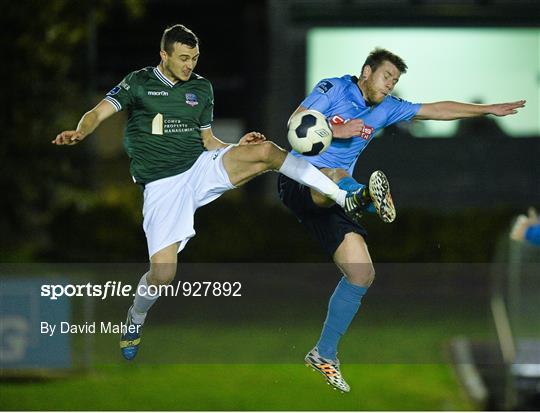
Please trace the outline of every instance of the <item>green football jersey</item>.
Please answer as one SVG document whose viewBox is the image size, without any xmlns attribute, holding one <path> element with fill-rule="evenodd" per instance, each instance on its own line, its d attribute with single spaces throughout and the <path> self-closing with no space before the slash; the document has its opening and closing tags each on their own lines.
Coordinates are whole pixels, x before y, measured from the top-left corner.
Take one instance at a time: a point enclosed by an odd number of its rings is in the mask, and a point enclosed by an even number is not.
<svg viewBox="0 0 540 413">
<path fill-rule="evenodd" d="M 210 82 L 199 75 L 193 73 L 188 81 L 173 83 L 165 77 L 158 67 L 148 67 L 131 73 L 106 95 L 105 99 L 114 106 L 117 111 L 127 109 L 128 117 L 124 138 L 124 146 L 131 162 L 130 171 L 135 181 L 142 184 L 181 173 L 189 169 L 205 149 L 201 137 L 201 129 L 210 128 L 213 117 L 213 90 Z"/>
</svg>

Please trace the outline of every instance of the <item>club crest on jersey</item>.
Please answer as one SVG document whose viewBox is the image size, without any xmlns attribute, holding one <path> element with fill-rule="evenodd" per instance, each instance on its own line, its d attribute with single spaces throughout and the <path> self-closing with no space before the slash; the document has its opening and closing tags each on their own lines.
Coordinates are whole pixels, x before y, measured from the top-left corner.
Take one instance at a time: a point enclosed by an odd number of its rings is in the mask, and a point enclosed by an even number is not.
<svg viewBox="0 0 540 413">
<path fill-rule="evenodd" d="M 193 107 L 199 104 L 198 99 L 196 95 L 192 93 L 186 93 L 185 95 L 187 104 Z"/>
<path fill-rule="evenodd" d="M 371 126 L 364 125 L 362 132 L 360 135 L 361 138 L 365 140 L 369 140 L 374 130 L 374 127 L 369 127 Z"/>
</svg>

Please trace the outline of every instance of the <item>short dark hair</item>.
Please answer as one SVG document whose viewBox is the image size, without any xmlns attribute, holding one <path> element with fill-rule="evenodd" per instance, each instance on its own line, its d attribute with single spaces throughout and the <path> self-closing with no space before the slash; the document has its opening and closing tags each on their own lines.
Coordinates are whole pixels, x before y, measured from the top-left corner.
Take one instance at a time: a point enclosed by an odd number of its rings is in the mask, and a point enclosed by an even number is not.
<svg viewBox="0 0 540 413">
<path fill-rule="evenodd" d="M 402 58 L 391 52 L 385 49 L 381 48 L 376 48 L 369 54 L 362 68 L 361 75 L 366 65 L 371 67 L 372 71 L 376 71 L 379 66 L 385 61 L 388 61 L 394 65 L 395 65 L 402 75 L 407 72 L 407 66 Z"/>
<path fill-rule="evenodd" d="M 173 52 L 174 48 L 174 43 L 178 42 L 186 45 L 192 48 L 198 45 L 199 41 L 196 35 L 192 31 L 181 24 L 176 24 L 165 29 L 162 36 L 160 45 L 162 50 L 165 50 L 169 55 Z"/>
</svg>

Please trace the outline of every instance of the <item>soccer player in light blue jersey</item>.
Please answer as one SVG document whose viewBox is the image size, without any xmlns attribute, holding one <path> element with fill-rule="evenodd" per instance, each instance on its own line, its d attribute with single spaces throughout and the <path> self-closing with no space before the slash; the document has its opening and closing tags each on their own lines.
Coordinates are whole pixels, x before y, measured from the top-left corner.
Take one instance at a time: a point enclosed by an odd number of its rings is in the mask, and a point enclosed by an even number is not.
<svg viewBox="0 0 540 413">
<path fill-rule="evenodd" d="M 387 177 L 380 171 L 375 171 L 371 176 L 367 187 L 359 183 L 351 176 L 360 155 L 380 129 L 401 121 L 420 120 L 452 120 L 487 115 L 504 116 L 517 113 L 517 109 L 524 107 L 525 101 L 484 105 L 444 101 L 426 104 L 412 103 L 390 95 L 402 74 L 406 73 L 407 65 L 400 57 L 385 49 L 375 49 L 368 56 L 362 68 L 359 78 L 349 75 L 321 80 L 294 113 L 310 109 L 319 111 L 326 116 L 333 130 L 333 140 L 328 150 L 316 156 L 306 157 L 296 153 L 320 169 L 344 190 L 361 189 L 361 203 L 366 210 L 374 210 L 384 222 L 392 222 L 396 216 Z M 362 298 L 373 281 L 375 272 L 366 242 L 366 232 L 356 219 L 346 215 L 331 201 L 312 190 L 280 174 L 278 185 L 281 200 L 320 243 L 344 275 L 330 298 L 327 315 L 318 344 L 306 355 L 305 363 L 323 374 L 330 385 L 345 392 L 351 390 L 342 376 L 337 357 L 338 343 L 352 321 L 360 306 Z"/>
</svg>

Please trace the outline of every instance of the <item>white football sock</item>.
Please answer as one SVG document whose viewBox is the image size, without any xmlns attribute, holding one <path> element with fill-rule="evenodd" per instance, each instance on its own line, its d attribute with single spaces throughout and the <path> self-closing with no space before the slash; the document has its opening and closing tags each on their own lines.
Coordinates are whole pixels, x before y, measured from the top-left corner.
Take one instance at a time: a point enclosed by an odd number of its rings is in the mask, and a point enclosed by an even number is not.
<svg viewBox="0 0 540 413">
<path fill-rule="evenodd" d="M 298 158 L 289 153 L 279 170 L 280 173 L 300 183 L 316 190 L 322 194 L 333 200 L 339 205 L 343 207 L 344 205 L 347 192 L 341 189 L 329 178 L 320 171 L 314 166 L 302 158 Z"/>
<path fill-rule="evenodd" d="M 155 294 L 151 294 L 148 292 L 147 273 L 145 273 L 141 278 L 138 285 L 131 312 L 132 321 L 137 324 L 143 324 L 145 320 L 147 313 L 150 308 L 156 301 L 159 297 L 159 291 Z"/>
</svg>

